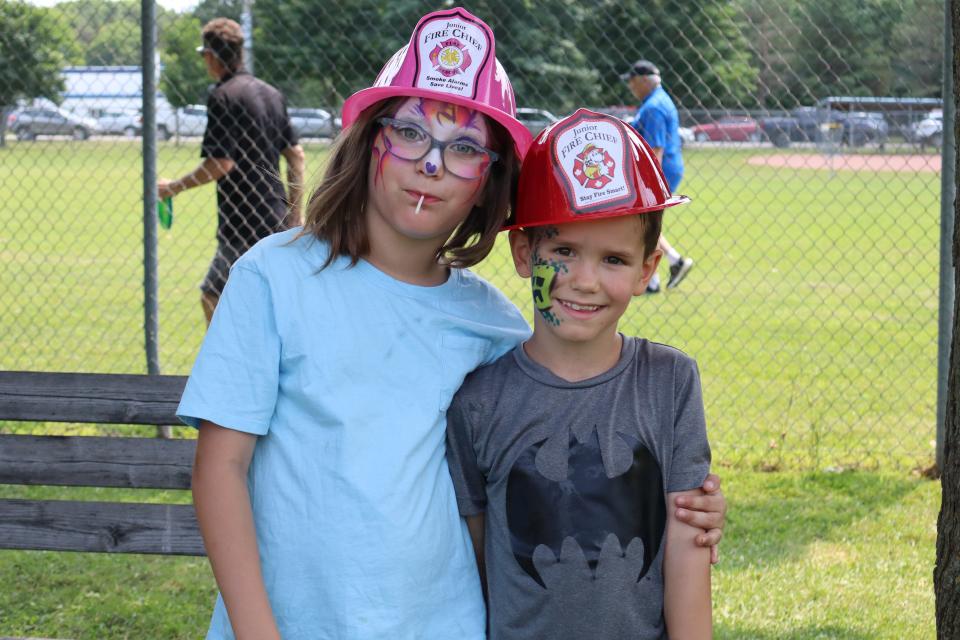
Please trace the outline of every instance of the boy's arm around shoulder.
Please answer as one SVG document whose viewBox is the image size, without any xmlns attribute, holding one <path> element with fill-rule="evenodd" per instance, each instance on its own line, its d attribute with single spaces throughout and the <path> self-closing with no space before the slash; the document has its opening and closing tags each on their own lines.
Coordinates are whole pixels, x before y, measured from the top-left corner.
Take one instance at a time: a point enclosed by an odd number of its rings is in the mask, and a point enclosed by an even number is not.
<svg viewBox="0 0 960 640">
<path fill-rule="evenodd" d="M 695 360 L 673 347 L 666 347 L 661 353 L 669 354 L 679 366 L 674 371 L 680 376 L 676 381 L 677 386 L 675 426 L 674 469 L 687 470 L 686 478 L 674 478 L 675 491 L 691 487 L 691 478 L 698 475 L 701 468 L 708 472 L 711 456 L 706 434 L 706 428 L 699 371 Z M 722 536 L 727 507 L 725 498 L 720 488 L 720 478 L 713 473 L 707 473 L 699 490 L 681 492 L 675 504 L 671 504 L 672 513 L 686 524 L 700 528 L 701 532 L 695 539 L 696 545 L 711 548 L 711 564 L 718 561 L 718 545 Z"/>
<path fill-rule="evenodd" d="M 664 593 L 664 613 L 668 635 L 673 640 L 698 640 L 712 638 L 710 576 L 710 549 L 697 543 L 704 532 L 696 526 L 681 520 L 678 516 L 678 499 L 700 494 L 699 486 L 710 469 L 711 454 L 707 435 L 698 367 L 694 360 L 684 355 L 678 362 L 675 371 L 675 407 L 673 441 L 669 475 L 666 482 L 667 500 L 667 524 L 663 563 Z"/>
<path fill-rule="evenodd" d="M 192 481 L 192 489 L 196 514 L 207 553 L 237 639 L 280 639 L 263 580 L 247 480 L 247 473 L 257 439 L 255 435 L 221 427 L 209 421 L 201 421 Z"/>
<path fill-rule="evenodd" d="M 710 549 L 696 545 L 696 537 L 702 531 L 677 519 L 676 515 L 677 507 L 675 501 L 678 496 L 699 492 L 695 490 L 690 492 L 676 492 L 667 494 L 668 516 L 663 565 L 664 587 L 664 613 L 667 631 L 671 640 L 704 640 L 712 638 L 711 583 L 710 578 Z"/>
</svg>

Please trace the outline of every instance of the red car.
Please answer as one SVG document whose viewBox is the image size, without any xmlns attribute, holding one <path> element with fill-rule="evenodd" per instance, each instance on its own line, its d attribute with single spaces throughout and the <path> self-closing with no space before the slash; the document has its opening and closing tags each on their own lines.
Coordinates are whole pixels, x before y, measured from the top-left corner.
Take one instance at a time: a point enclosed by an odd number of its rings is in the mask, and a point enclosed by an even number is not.
<svg viewBox="0 0 960 640">
<path fill-rule="evenodd" d="M 762 138 L 762 132 L 760 126 L 754 119 L 747 116 L 726 116 L 712 123 L 695 125 L 691 129 L 694 135 L 694 139 L 699 142 L 714 141 L 760 142 Z"/>
</svg>

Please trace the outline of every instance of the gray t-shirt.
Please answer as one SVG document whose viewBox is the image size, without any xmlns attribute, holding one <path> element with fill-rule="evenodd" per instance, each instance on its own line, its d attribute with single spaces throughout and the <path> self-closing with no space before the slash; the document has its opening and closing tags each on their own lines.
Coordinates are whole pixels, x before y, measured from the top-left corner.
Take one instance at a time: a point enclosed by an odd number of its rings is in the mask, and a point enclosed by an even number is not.
<svg viewBox="0 0 960 640">
<path fill-rule="evenodd" d="M 490 639 L 573 640 L 592 638 L 633 640 L 664 637 L 662 555 L 666 520 L 666 493 L 698 488 L 708 472 L 710 460 L 698 370 L 695 361 L 676 349 L 642 339 L 624 337 L 619 363 L 599 376 L 571 384 L 530 359 L 521 346 L 467 377 L 448 410 L 448 460 L 462 516 L 486 512 L 485 557 L 489 592 Z"/>
</svg>

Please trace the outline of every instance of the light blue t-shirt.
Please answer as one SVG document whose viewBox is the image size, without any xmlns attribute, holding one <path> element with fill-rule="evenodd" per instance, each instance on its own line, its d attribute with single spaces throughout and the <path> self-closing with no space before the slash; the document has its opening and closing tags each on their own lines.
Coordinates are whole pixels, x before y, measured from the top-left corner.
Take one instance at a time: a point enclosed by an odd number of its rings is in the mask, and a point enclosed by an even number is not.
<svg viewBox="0 0 960 640">
<path fill-rule="evenodd" d="M 468 271 L 453 269 L 444 285 L 426 288 L 397 281 L 362 259 L 354 268 L 342 257 L 319 273 L 329 247 L 311 237 L 294 239 L 297 229 L 263 239 L 235 263 L 176 413 L 186 423 L 196 427 L 201 419 L 258 436 L 248 479 L 265 586 L 284 640 L 355 639 L 484 639 L 485 611 L 469 535 L 459 515 L 444 453 L 445 411 L 467 373 L 499 357 L 530 334 L 520 312 L 491 285 Z M 207 639 L 234 638 L 222 599 L 218 598 Z"/>
<path fill-rule="evenodd" d="M 681 152 L 681 140 L 679 134 L 679 114 L 674 102 L 661 86 L 657 87 L 647 95 L 638 110 L 632 125 L 651 147 L 663 149 L 662 167 L 670 189 L 674 194 L 682 179 L 684 170 Z"/>
</svg>

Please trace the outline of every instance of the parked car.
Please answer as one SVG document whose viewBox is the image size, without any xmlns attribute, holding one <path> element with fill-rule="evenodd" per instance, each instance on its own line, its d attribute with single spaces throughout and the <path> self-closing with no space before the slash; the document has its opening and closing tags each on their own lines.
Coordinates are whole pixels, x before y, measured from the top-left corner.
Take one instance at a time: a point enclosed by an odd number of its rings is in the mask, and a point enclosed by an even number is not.
<svg viewBox="0 0 960 640">
<path fill-rule="evenodd" d="M 909 135 L 911 141 L 918 144 L 921 148 L 925 146 L 932 146 L 939 149 L 942 145 L 943 137 L 943 114 L 942 109 L 934 109 L 929 112 L 924 119 L 914 123 L 910 126 Z"/>
<path fill-rule="evenodd" d="M 860 111 L 845 113 L 842 119 L 843 130 L 842 141 L 850 146 L 861 146 L 870 142 L 877 142 L 882 148 L 887 140 L 889 133 L 889 126 L 883 114 L 879 112 L 870 112 Z"/>
<path fill-rule="evenodd" d="M 142 118 L 137 110 L 123 109 L 106 109 L 101 112 L 97 119 L 97 124 L 99 131 L 103 134 L 124 135 L 131 138 L 141 134 Z"/>
<path fill-rule="evenodd" d="M 695 141 L 695 134 L 691 128 L 681 126 L 678 129 L 679 136 L 680 138 L 681 146 Z"/>
<path fill-rule="evenodd" d="M 696 125 L 690 128 L 697 142 L 720 141 L 759 142 L 762 138 L 762 133 L 759 124 L 752 118 L 748 116 L 725 116 L 714 122 Z"/>
<path fill-rule="evenodd" d="M 13 111 L 8 115 L 7 128 L 13 132 L 19 140 L 33 140 L 39 135 L 68 135 L 77 140 L 85 140 L 98 131 L 96 120 L 84 118 L 65 110 L 53 107 L 45 107 L 37 108 L 29 107 Z"/>
<path fill-rule="evenodd" d="M 788 115 L 767 117 L 760 120 L 760 126 L 764 136 L 778 147 L 787 147 L 794 142 L 818 142 L 822 140 L 824 129 L 823 125 L 842 121 L 839 112 L 808 106 L 801 106 L 793 109 Z"/>
<path fill-rule="evenodd" d="M 178 108 L 174 111 L 158 112 L 157 117 L 157 135 L 159 139 L 166 140 L 176 134 L 183 136 L 202 136 L 205 132 L 207 121 L 207 110 L 205 105 L 189 105 L 185 107 Z"/>
<path fill-rule="evenodd" d="M 530 130 L 533 134 L 537 134 L 546 127 L 560 119 L 548 110 L 531 108 L 518 108 L 516 118 Z"/>
<path fill-rule="evenodd" d="M 288 113 L 292 126 L 299 137 L 332 137 L 336 134 L 332 115 L 329 111 L 319 108 L 289 108 Z"/>
<path fill-rule="evenodd" d="M 638 110 L 637 106 L 617 105 L 612 106 L 602 107 L 593 110 L 613 116 L 618 118 L 627 124 L 632 124 Z"/>
</svg>

